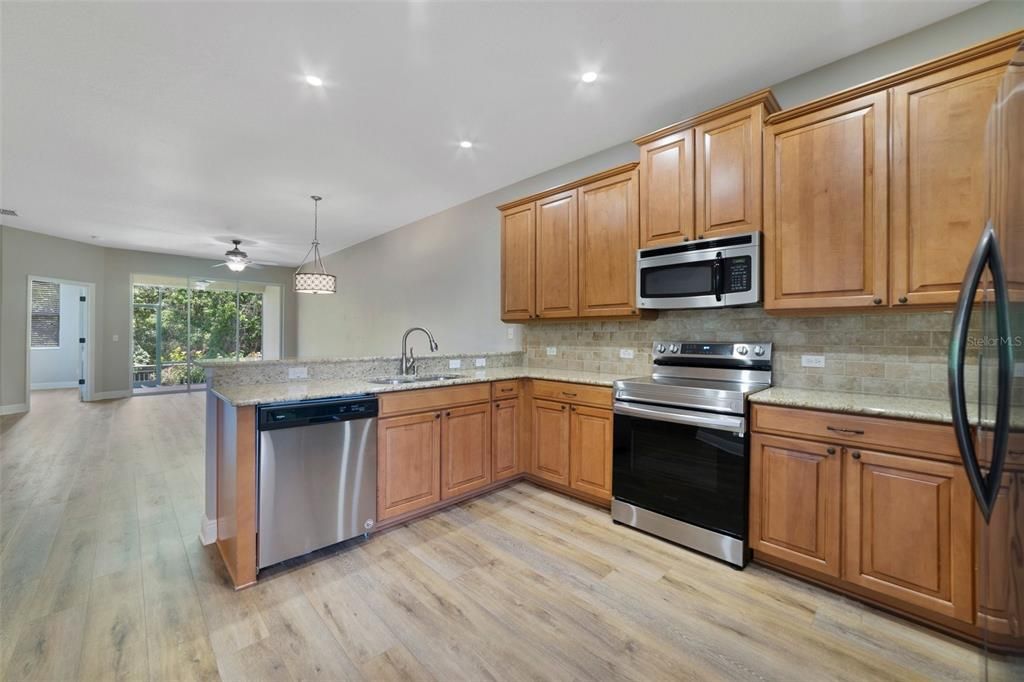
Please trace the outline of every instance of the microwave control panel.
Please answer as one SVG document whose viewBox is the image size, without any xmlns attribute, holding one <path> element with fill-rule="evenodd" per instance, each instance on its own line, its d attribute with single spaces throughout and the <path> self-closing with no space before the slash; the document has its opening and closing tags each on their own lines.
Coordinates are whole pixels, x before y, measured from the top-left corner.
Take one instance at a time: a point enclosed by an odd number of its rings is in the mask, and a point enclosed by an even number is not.
<svg viewBox="0 0 1024 682">
<path fill-rule="evenodd" d="M 738 256 L 724 259 L 724 293 L 732 293 L 748 291 L 752 289 L 752 277 L 751 256 Z"/>
</svg>

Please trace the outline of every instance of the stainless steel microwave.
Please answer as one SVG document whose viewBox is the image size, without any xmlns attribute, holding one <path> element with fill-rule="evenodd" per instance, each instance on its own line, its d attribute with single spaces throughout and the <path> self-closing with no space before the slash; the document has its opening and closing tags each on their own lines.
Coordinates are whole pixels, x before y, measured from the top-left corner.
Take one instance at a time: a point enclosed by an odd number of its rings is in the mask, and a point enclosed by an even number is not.
<svg viewBox="0 0 1024 682">
<path fill-rule="evenodd" d="M 761 302 L 761 232 L 751 232 L 742 234 L 692 241 L 670 246 L 639 249 L 637 256 L 637 295 L 638 307 L 646 309 L 681 309 L 752 305 Z"/>
</svg>

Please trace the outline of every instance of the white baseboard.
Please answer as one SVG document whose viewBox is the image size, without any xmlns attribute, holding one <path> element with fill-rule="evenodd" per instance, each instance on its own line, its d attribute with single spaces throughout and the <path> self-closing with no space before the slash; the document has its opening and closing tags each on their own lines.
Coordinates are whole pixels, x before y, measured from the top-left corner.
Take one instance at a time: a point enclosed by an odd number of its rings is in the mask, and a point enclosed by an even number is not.
<svg viewBox="0 0 1024 682">
<path fill-rule="evenodd" d="M 29 407 L 26 403 L 18 404 L 0 405 L 0 415 L 5 415 L 18 414 L 28 412 Z"/>
<path fill-rule="evenodd" d="M 55 382 L 51 382 L 35 383 L 31 384 L 31 390 L 47 390 L 56 389 L 77 388 L 79 385 L 76 379 L 75 381 Z"/>
<path fill-rule="evenodd" d="M 216 520 L 210 520 L 204 515 L 201 520 L 201 527 L 199 537 L 203 545 L 209 545 L 215 543 L 217 536 L 217 524 Z"/>
<path fill-rule="evenodd" d="M 130 389 L 126 389 L 122 390 L 109 391 L 101 392 L 97 392 L 92 395 L 92 401 L 100 400 L 118 399 L 131 397 L 132 394 Z"/>
</svg>

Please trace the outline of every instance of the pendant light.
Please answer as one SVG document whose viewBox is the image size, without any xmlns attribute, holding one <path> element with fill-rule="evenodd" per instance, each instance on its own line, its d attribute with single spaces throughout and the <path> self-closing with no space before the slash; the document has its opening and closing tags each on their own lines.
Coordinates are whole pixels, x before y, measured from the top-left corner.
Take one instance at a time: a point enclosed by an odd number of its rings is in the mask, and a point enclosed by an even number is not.
<svg viewBox="0 0 1024 682">
<path fill-rule="evenodd" d="M 325 294 L 336 294 L 336 276 L 327 273 L 319 251 L 318 232 L 318 204 L 323 198 L 319 196 L 314 195 L 310 197 L 314 202 L 314 236 L 311 247 L 294 275 L 294 290 L 298 293 Z M 312 263 L 312 272 L 302 272 L 303 266 L 312 252 L 313 256 Z"/>
</svg>

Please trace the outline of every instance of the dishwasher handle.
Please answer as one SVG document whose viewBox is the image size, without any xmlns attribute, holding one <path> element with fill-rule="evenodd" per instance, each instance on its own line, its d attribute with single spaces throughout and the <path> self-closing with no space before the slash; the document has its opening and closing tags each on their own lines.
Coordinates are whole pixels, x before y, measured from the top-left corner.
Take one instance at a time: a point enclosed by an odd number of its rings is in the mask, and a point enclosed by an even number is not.
<svg viewBox="0 0 1024 682">
<path fill-rule="evenodd" d="M 378 403 L 376 397 L 363 395 L 349 397 L 287 402 L 262 405 L 258 407 L 258 429 L 264 431 L 373 418 L 378 415 Z"/>
</svg>

